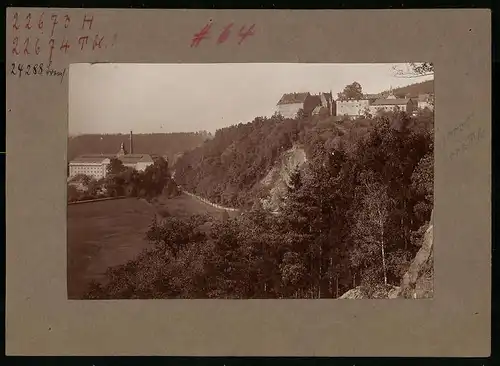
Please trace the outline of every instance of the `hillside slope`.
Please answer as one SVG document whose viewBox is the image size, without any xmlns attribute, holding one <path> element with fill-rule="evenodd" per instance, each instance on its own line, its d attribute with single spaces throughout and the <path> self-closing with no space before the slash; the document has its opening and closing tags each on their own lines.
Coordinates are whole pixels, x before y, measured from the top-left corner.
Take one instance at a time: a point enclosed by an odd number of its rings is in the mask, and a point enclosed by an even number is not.
<svg viewBox="0 0 500 366">
<path fill-rule="evenodd" d="M 252 122 L 228 127 L 217 131 L 213 139 L 208 140 L 202 145 L 180 156 L 175 165 L 175 179 L 184 189 L 221 205 L 233 207 L 252 207 L 256 200 L 264 199 L 264 204 L 276 208 L 278 193 L 284 190 L 286 185 L 282 178 L 286 179 L 284 171 L 279 179 L 275 176 L 277 171 L 291 169 L 290 164 L 302 163 L 306 156 L 315 155 L 318 149 L 335 150 L 344 149 L 348 151 L 354 147 L 356 142 L 365 136 L 372 128 L 373 120 L 363 117 L 353 121 L 336 122 L 332 117 L 321 118 L 317 116 L 300 119 L 285 119 L 276 116 L 269 118 L 257 118 Z M 427 129 L 432 116 L 422 116 L 405 120 L 406 126 L 412 130 Z M 401 123 L 402 119 L 396 119 L 395 124 Z M 285 165 L 279 166 L 281 160 Z M 302 146 L 297 151 L 296 146 Z"/>
<path fill-rule="evenodd" d="M 419 94 L 434 94 L 434 80 L 430 80 L 422 82 L 411 84 L 407 86 L 392 89 L 395 96 L 402 97 L 408 96 L 411 98 L 417 98 Z M 389 91 L 388 90 L 381 93 L 383 95 L 388 95 Z"/>
<path fill-rule="evenodd" d="M 178 159 L 175 165 L 175 180 L 186 190 L 206 198 L 211 201 L 225 206 L 240 207 L 252 204 L 255 198 L 259 193 L 255 183 L 262 180 L 272 167 L 281 154 L 291 148 L 294 142 L 298 140 L 299 131 L 304 130 L 303 124 L 308 122 L 274 117 L 272 118 L 257 118 L 249 123 L 232 126 L 218 130 L 213 139 L 206 141 L 203 145 L 184 154 Z"/>
<path fill-rule="evenodd" d="M 174 158 L 176 154 L 184 152 L 194 148 L 200 145 L 206 140 L 207 136 L 202 133 L 157 133 L 153 134 L 133 134 L 133 149 L 135 153 L 141 153 L 162 156 L 167 156 L 170 160 Z M 86 154 L 113 154 L 118 152 L 121 143 L 124 143 L 126 148 L 129 149 L 129 135 L 125 134 L 107 134 L 103 135 L 97 134 L 86 134 L 68 138 L 68 160 L 73 160 L 76 156 Z"/>
<path fill-rule="evenodd" d="M 261 200 L 263 207 L 268 210 L 275 211 L 279 209 L 281 203 L 286 195 L 290 185 L 290 180 L 292 175 L 297 169 L 301 169 L 307 161 L 307 157 L 304 148 L 298 145 L 294 145 L 291 149 L 284 152 L 277 161 L 265 177 L 261 180 L 260 185 L 265 189 L 269 189 L 269 195 Z"/>
</svg>

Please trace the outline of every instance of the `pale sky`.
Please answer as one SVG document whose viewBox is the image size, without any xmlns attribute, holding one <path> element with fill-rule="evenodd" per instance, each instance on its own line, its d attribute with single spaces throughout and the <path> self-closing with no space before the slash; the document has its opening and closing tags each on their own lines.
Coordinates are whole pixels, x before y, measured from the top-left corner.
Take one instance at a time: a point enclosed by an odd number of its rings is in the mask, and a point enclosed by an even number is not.
<svg viewBox="0 0 500 366">
<path fill-rule="evenodd" d="M 346 85 L 356 81 L 360 83 L 364 93 L 376 93 L 396 87 L 431 79 L 433 76 L 412 79 L 396 77 L 392 66 L 406 68 L 406 64 L 314 64 L 284 63 L 227 63 L 217 64 L 71 64 L 69 76 L 69 135 L 93 133 L 127 133 L 131 130 L 137 133 L 211 131 L 234 124 L 251 122 L 255 117 L 272 115 L 282 94 L 294 92 L 309 92 L 313 94 L 332 91 L 335 97 Z"/>
</svg>

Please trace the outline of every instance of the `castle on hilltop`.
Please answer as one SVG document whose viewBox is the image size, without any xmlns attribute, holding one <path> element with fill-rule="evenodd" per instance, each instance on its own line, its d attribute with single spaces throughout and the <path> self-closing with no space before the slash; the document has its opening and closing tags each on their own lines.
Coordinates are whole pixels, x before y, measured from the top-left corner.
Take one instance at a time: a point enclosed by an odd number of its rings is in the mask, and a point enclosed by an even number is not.
<svg viewBox="0 0 500 366">
<path fill-rule="evenodd" d="M 345 116 L 352 119 L 366 114 L 376 115 L 379 111 L 394 111 L 398 110 L 406 112 L 410 114 L 418 110 L 427 109 L 434 110 L 434 96 L 431 94 L 419 94 L 418 97 L 404 96 L 395 96 L 391 87 L 389 92 L 378 94 L 364 94 L 361 99 L 334 100 L 332 92 L 314 95 L 308 92 L 294 93 L 283 94 L 276 106 L 276 113 L 286 118 L 295 118 L 301 109 L 308 115 Z"/>
</svg>

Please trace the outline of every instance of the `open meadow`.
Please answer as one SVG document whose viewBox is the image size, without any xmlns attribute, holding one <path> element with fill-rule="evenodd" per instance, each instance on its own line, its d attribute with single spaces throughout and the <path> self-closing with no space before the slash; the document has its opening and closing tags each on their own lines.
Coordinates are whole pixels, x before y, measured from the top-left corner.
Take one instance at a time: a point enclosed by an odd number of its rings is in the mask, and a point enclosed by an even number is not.
<svg viewBox="0 0 500 366">
<path fill-rule="evenodd" d="M 68 205 L 67 238 L 67 259 L 68 299 L 80 299 L 85 292 L 88 283 L 93 279 L 99 281 L 104 278 L 104 274 L 108 267 L 123 264 L 136 258 L 140 252 L 150 246 L 145 236 L 155 214 L 167 212 L 174 216 L 186 216 L 194 214 L 200 214 L 221 215 L 221 211 L 186 195 L 182 195 L 171 199 L 159 198 L 155 203 L 151 204 L 144 200 L 132 198 Z"/>
</svg>

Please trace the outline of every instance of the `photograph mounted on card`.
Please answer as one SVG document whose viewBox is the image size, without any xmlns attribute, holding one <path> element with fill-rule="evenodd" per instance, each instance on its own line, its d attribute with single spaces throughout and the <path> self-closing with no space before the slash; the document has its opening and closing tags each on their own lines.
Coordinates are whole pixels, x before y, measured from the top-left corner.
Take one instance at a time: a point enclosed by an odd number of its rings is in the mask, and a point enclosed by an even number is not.
<svg viewBox="0 0 500 366">
<path fill-rule="evenodd" d="M 8 8 L 6 32 L 6 273 L 6 354 L 15 355 L 310 356 L 488 356 L 490 352 L 491 300 L 491 127 L 490 12 L 479 9 L 401 10 L 201 10 Z"/>
<path fill-rule="evenodd" d="M 70 65 L 68 145 L 68 298 L 73 299 L 410 299 L 433 298 L 433 251 L 431 213 L 433 209 L 434 165 L 434 76 L 432 63 L 370 64 L 346 64 L 221 63 L 215 64 L 75 64 Z"/>
</svg>

